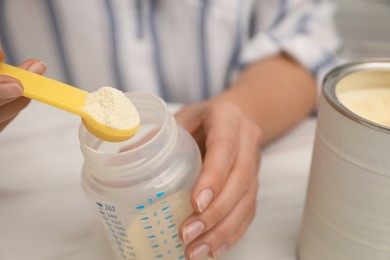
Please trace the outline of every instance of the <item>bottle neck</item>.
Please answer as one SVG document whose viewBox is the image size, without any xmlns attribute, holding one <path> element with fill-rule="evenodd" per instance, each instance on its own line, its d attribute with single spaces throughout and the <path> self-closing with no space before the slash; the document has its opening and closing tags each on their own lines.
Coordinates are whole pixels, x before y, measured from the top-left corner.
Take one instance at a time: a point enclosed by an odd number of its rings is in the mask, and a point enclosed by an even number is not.
<svg viewBox="0 0 390 260">
<path fill-rule="evenodd" d="M 151 178 L 156 172 L 148 170 L 151 166 L 160 162 L 170 153 L 176 142 L 177 136 L 177 128 L 174 117 L 170 112 L 165 102 L 160 98 L 154 95 L 142 92 L 128 92 L 126 95 L 137 109 L 141 119 L 141 126 L 136 135 L 129 140 L 116 143 L 106 142 L 94 136 L 81 124 L 79 130 L 80 147 L 85 159 L 85 166 L 93 176 L 100 179 L 115 181 L 137 182 L 141 179 Z"/>
</svg>

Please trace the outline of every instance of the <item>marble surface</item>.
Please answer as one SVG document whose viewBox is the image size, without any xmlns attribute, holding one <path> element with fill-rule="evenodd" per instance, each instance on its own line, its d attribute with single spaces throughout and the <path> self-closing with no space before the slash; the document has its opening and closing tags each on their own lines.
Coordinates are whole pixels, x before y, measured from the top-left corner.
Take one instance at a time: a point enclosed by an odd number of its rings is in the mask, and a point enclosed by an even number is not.
<svg viewBox="0 0 390 260">
<path fill-rule="evenodd" d="M 114 259 L 110 247 L 96 216 L 87 201 L 81 188 L 80 174 L 83 159 L 79 147 L 77 133 L 80 119 L 65 112 L 37 102 L 32 102 L 0 135 L 0 260 L 68 260 L 103 260 Z M 257 214 L 248 231 L 239 243 L 219 259 L 226 260 L 257 260 L 261 259 L 280 260 L 295 260 L 297 243 L 300 229 L 314 137 L 315 119 L 308 119 L 282 138 L 264 149 L 262 159 Z"/>
</svg>

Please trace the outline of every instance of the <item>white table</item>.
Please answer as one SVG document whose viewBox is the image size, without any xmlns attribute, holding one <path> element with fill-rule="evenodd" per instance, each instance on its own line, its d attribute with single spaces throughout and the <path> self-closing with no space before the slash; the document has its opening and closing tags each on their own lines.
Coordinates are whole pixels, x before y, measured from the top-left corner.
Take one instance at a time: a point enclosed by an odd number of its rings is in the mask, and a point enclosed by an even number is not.
<svg viewBox="0 0 390 260">
<path fill-rule="evenodd" d="M 81 188 L 80 182 L 82 159 L 77 134 L 80 119 L 63 111 L 33 101 L 0 135 L 0 260 L 108 260 L 113 258 L 108 242 L 98 221 Z M 315 119 L 308 119 L 281 139 L 265 148 L 262 158 L 257 214 L 254 221 L 241 241 L 220 259 L 224 260 L 295 260 L 297 242 L 299 233 L 310 164 L 315 125 Z"/>
</svg>

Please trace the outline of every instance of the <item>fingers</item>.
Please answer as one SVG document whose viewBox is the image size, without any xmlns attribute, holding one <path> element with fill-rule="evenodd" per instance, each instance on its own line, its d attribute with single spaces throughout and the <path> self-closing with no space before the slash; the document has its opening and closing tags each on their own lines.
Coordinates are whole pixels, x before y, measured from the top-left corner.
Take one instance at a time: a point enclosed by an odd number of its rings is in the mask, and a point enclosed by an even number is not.
<svg viewBox="0 0 390 260">
<path fill-rule="evenodd" d="M 254 142 L 254 133 L 246 127 L 243 127 L 240 132 L 240 141 L 236 149 L 238 153 L 235 159 L 234 165 L 226 175 L 227 178 L 223 185 L 223 188 L 218 195 L 204 212 L 200 215 L 197 218 L 205 224 L 205 231 L 209 230 L 228 214 L 235 206 L 238 202 L 248 191 L 253 182 L 257 182 L 257 171 L 259 163 L 259 152 L 257 151 L 258 147 Z M 211 182 L 209 185 L 214 186 Z"/>
<path fill-rule="evenodd" d="M 207 104 L 203 103 L 201 104 L 197 104 L 189 105 L 185 106 L 176 113 L 175 116 L 176 123 L 181 126 L 185 129 L 192 134 L 199 128 L 202 122 L 202 114 L 204 111 L 204 107 Z"/>
<path fill-rule="evenodd" d="M 6 76 L 0 76 L 0 105 L 7 103 L 18 97 L 22 96 L 23 92 L 23 89 L 20 83 L 16 80 L 10 77 Z"/>
<path fill-rule="evenodd" d="M 8 103 L 17 98 L 23 95 L 23 87 L 21 83 L 16 79 L 12 77 L 4 75 L 0 75 L 0 105 Z M 46 71 L 46 66 L 41 62 L 40 61 L 31 59 L 26 61 L 22 64 L 19 66 L 22 68 L 30 71 L 35 73 L 42 74 Z"/>
<path fill-rule="evenodd" d="M 256 210 L 256 205 L 257 183 L 253 182 L 250 189 L 251 191 L 240 199 L 240 201 L 232 211 L 220 222 L 211 230 L 202 234 L 199 238 L 187 246 L 186 253 L 187 259 L 196 260 L 208 255 L 214 258 L 216 258 L 220 256 L 241 238 L 254 218 Z"/>
<path fill-rule="evenodd" d="M 205 148 L 204 144 L 205 140 L 205 135 L 202 127 L 203 118 L 204 118 L 203 114 L 207 106 L 207 102 L 203 102 L 205 103 L 193 104 L 185 106 L 178 111 L 175 116 L 176 123 L 188 131 L 193 137 L 196 141 L 198 145 L 202 155 L 203 156 L 205 152 Z"/>
<path fill-rule="evenodd" d="M 246 230 L 254 216 L 258 183 L 258 172 L 260 157 L 261 131 L 255 123 L 243 115 L 240 110 L 229 104 L 218 104 L 203 115 L 203 126 L 206 139 L 206 154 L 203 166 L 203 171 L 193 191 L 192 203 L 197 212 L 184 221 L 180 230 L 181 239 L 188 244 L 186 253 L 188 259 L 198 259 L 202 256 L 209 254 L 216 256 L 221 254 L 238 240 Z"/>
<path fill-rule="evenodd" d="M 239 114 L 236 108 L 223 103 L 215 107 L 211 107 L 204 119 L 204 130 L 206 133 L 206 138 L 205 145 L 207 153 L 204 159 L 203 166 L 203 172 L 193 190 L 192 203 L 194 209 L 198 212 L 203 212 L 208 206 L 212 199 L 218 195 L 228 176 L 237 155 L 237 150 L 236 148 L 238 140 L 237 136 L 239 132 Z"/>
<path fill-rule="evenodd" d="M 24 108 L 26 107 L 29 102 L 29 99 L 22 97 L 23 93 L 23 87 L 21 83 L 16 79 L 12 77 L 4 75 L 0 75 L 0 131 Z M 42 74 L 45 72 L 46 68 L 45 64 L 37 60 L 31 59 L 21 64 L 20 67 L 35 73 Z M 0 53 L 2 53 L 1 49 Z"/>
<path fill-rule="evenodd" d="M 43 74 L 46 70 L 46 66 L 43 62 L 36 59 L 28 59 L 19 66 L 20 67 L 26 70 L 39 74 Z M 0 62 L 3 62 L 5 58 L 5 54 L 2 48 L 1 42 L 0 44 Z"/>
<path fill-rule="evenodd" d="M 9 102 L 1 106 L 0 111 L 0 123 L 3 123 L 8 122 L 13 118 L 23 109 L 27 106 L 30 101 L 30 99 L 24 97 L 20 97 L 12 100 L 12 102 Z"/>
<path fill-rule="evenodd" d="M 19 112 L 22 109 L 28 104 L 27 100 L 19 100 L 23 93 L 23 90 L 20 82 L 12 77 L 6 76 L 0 76 L 0 124 L 1 128 L 4 128 L 6 124 L 12 120 L 12 118 L 16 116 Z"/>
<path fill-rule="evenodd" d="M 205 223 L 206 228 L 207 232 L 191 243 L 187 252 L 191 252 L 193 246 L 199 243 L 207 244 L 210 248 L 210 256 L 217 257 L 237 242 L 245 232 L 255 216 L 258 185 L 258 171 L 260 159 L 259 149 L 261 134 L 255 125 L 248 121 L 244 121 L 241 128 L 240 135 L 239 151 L 236 163 L 223 190 L 220 195 L 200 217 Z M 215 221 L 212 216 L 207 216 L 206 213 L 214 207 L 219 208 L 227 207 L 227 212 L 224 218 L 220 221 Z M 209 225 L 211 229 L 207 229 Z"/>
<path fill-rule="evenodd" d="M 44 74 L 46 70 L 46 64 L 43 62 L 39 60 L 35 59 L 28 59 L 19 66 L 21 68 L 37 74 Z"/>
</svg>

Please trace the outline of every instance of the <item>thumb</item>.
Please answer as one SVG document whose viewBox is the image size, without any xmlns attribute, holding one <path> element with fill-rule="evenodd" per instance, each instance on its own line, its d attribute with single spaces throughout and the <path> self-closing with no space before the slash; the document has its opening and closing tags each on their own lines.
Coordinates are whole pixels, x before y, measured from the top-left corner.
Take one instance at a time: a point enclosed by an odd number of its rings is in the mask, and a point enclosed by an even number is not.
<svg viewBox="0 0 390 260">
<path fill-rule="evenodd" d="M 175 115 L 175 117 L 177 124 L 181 126 L 191 133 L 192 133 L 197 130 L 201 126 L 203 118 L 203 115 L 207 107 L 207 103 L 205 102 L 201 102 L 203 103 L 198 103 L 186 105 L 181 108 Z"/>
<path fill-rule="evenodd" d="M 179 125 L 185 129 L 191 134 L 198 144 L 202 154 L 204 154 L 205 150 L 205 143 L 206 137 L 202 126 L 203 124 L 203 116 L 205 107 L 204 104 L 194 104 L 183 107 L 180 111 L 175 114 L 175 118 L 178 125 Z"/>
</svg>

